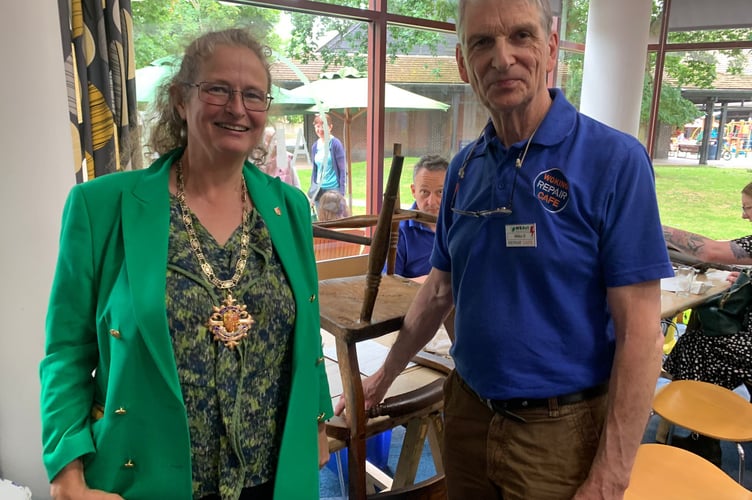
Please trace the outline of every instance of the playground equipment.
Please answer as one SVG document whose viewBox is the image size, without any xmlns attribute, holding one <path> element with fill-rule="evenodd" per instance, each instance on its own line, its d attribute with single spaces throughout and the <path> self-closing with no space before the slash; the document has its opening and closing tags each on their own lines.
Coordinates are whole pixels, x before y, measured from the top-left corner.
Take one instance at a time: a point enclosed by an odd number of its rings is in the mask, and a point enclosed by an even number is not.
<svg viewBox="0 0 752 500">
<path fill-rule="evenodd" d="M 725 123 L 722 146 L 720 157 L 727 161 L 739 156 L 749 156 L 752 152 L 752 119 L 746 120 L 733 120 Z M 698 150 L 687 151 L 694 146 L 698 148 L 702 140 L 704 129 L 703 131 L 702 121 L 698 120 L 693 123 L 686 125 L 684 129 L 684 135 L 687 139 L 679 140 L 678 150 L 688 152 L 697 153 Z M 718 146 L 718 121 L 714 121 L 714 127 L 711 133 L 710 140 L 710 157 L 714 157 Z"/>
</svg>

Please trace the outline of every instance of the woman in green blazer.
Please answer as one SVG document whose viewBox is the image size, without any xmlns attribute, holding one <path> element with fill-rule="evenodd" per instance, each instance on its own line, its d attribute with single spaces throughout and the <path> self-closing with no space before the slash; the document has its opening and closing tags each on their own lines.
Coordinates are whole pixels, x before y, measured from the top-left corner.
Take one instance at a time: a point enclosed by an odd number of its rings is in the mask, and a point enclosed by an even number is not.
<svg viewBox="0 0 752 500">
<path fill-rule="evenodd" d="M 280 499 L 318 499 L 318 470 L 328 457 L 323 421 L 331 416 L 331 403 L 322 355 L 316 273 L 308 199 L 302 192 L 262 173 L 245 158 L 259 143 L 266 121 L 271 81 L 263 47 L 241 29 L 206 34 L 189 45 L 180 69 L 167 87 L 157 136 L 151 139 L 161 157 L 147 170 L 111 174 L 72 188 L 64 212 L 59 257 L 48 310 L 46 355 L 40 366 L 44 458 L 54 498 L 203 499 L 271 498 Z"/>
</svg>

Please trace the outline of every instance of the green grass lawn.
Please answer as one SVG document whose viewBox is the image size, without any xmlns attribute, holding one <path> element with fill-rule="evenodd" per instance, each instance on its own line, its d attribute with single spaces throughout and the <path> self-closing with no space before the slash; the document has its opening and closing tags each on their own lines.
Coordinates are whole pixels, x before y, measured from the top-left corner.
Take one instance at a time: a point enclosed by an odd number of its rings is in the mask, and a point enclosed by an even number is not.
<svg viewBox="0 0 752 500">
<path fill-rule="evenodd" d="M 663 223 L 672 226 L 704 235 L 713 239 L 731 239 L 752 233 L 752 227 L 749 222 L 741 218 L 740 190 L 748 183 L 752 181 L 752 171 L 745 169 L 726 169 L 714 167 L 661 165 L 655 164 L 655 170 L 659 207 Z M 354 214 L 365 214 L 365 162 L 357 162 L 352 165 L 353 184 Z M 412 201 L 410 186 L 412 179 L 412 168 L 418 159 L 414 157 L 405 157 L 400 194 L 401 204 L 406 205 Z M 304 191 L 308 187 L 310 180 L 310 168 L 298 168 Z M 391 159 L 385 159 L 386 171 L 384 177 L 387 177 Z"/>
<path fill-rule="evenodd" d="M 662 222 L 667 225 L 698 233 L 713 239 L 730 239 L 752 234 L 750 222 L 741 218 L 741 189 L 752 180 L 752 172 L 745 169 L 727 169 L 714 167 L 692 166 L 665 166 L 655 165 L 656 186 Z"/>
</svg>

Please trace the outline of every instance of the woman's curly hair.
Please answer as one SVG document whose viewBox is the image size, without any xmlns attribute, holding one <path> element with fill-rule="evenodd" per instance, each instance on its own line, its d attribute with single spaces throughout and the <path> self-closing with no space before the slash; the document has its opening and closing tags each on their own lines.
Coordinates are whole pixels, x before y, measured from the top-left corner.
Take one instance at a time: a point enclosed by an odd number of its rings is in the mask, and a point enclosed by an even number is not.
<svg viewBox="0 0 752 500">
<path fill-rule="evenodd" d="M 179 70 L 168 80 L 158 88 L 154 106 L 155 117 L 151 127 L 149 145 L 152 152 L 161 155 L 178 147 L 185 147 L 187 142 L 187 124 L 177 111 L 177 105 L 187 100 L 190 87 L 185 83 L 194 83 L 204 62 L 213 56 L 217 46 L 233 46 L 249 48 L 260 59 L 266 72 L 268 84 L 267 93 L 271 90 L 271 76 L 269 59 L 272 50 L 260 42 L 255 36 L 245 29 L 234 28 L 220 31 L 209 32 L 196 39 L 187 46 Z"/>
</svg>

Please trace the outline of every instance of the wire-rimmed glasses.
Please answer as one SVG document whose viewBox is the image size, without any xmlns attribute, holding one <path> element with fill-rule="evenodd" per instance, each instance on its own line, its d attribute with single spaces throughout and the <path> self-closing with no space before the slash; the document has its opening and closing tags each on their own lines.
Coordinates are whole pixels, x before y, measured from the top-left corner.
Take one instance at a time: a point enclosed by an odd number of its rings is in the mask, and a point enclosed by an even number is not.
<svg viewBox="0 0 752 500">
<path fill-rule="evenodd" d="M 518 174 L 522 164 L 519 158 L 515 162 L 515 172 L 511 191 L 508 203 L 502 206 L 492 209 L 479 210 L 475 211 L 463 210 L 454 207 L 457 194 L 460 184 L 464 177 L 466 168 L 480 139 L 478 138 L 468 154 L 465 158 L 458 172 L 458 180 L 454 190 L 450 204 L 450 208 L 453 213 L 460 215 L 474 217 L 478 218 L 482 217 L 505 216 L 512 214 L 513 200 L 516 187 Z"/>
<path fill-rule="evenodd" d="M 203 81 L 205 82 L 192 83 L 186 82 L 186 86 L 198 88 L 198 96 L 201 101 L 211 105 L 224 106 L 228 103 L 235 93 L 241 94 L 243 104 L 246 110 L 251 111 L 268 111 L 273 97 L 268 93 L 258 89 L 250 88 L 239 90 L 233 89 L 228 85 L 220 83 Z"/>
</svg>

